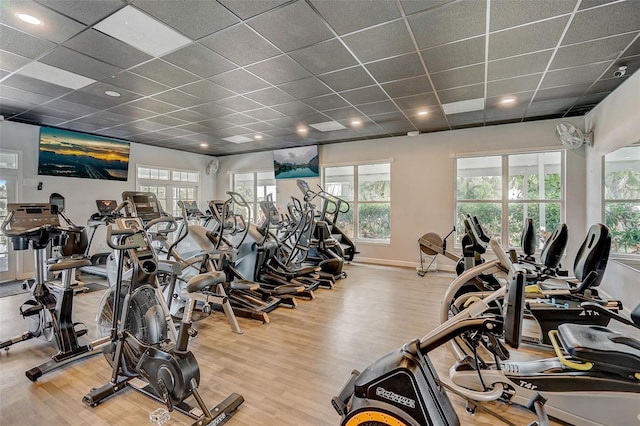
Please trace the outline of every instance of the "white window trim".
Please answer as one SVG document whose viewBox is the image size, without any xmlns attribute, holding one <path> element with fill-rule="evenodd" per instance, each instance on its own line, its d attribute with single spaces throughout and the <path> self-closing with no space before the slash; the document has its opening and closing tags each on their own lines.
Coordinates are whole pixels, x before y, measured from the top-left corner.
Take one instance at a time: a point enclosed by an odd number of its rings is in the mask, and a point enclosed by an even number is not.
<svg viewBox="0 0 640 426">
<path fill-rule="evenodd" d="M 560 223 L 566 223 L 566 153 L 567 149 L 557 148 L 554 149 L 550 148 L 510 151 L 501 151 L 493 153 L 489 151 L 482 154 L 474 155 L 459 154 L 451 155 L 454 160 L 454 191 L 453 196 L 454 200 L 453 223 L 457 224 L 458 201 L 460 201 L 464 204 L 487 203 L 501 203 L 501 233 L 500 237 L 503 245 L 509 241 L 509 232 L 508 211 L 509 203 L 523 204 L 530 203 L 560 203 Z M 509 164 L 507 159 L 511 156 L 522 154 L 547 153 L 550 152 L 561 152 L 560 168 L 561 176 L 561 200 L 536 199 L 528 200 L 510 200 L 508 190 Z M 502 185 L 501 192 L 502 198 L 494 200 L 458 200 L 458 178 L 458 159 L 486 157 L 497 157 L 501 157 L 501 175 Z M 460 249 L 461 245 L 456 237 L 454 247 Z M 456 229 L 456 234 L 464 231 Z M 504 247 L 510 249 L 519 247 Z M 540 250 L 536 248 L 536 254 Z"/>
<path fill-rule="evenodd" d="M 195 201 L 201 206 L 201 193 L 202 175 L 200 171 L 195 169 L 191 170 L 179 168 L 170 168 L 159 166 L 155 166 L 140 164 L 136 164 L 135 174 L 136 180 L 136 190 L 139 190 L 140 186 L 146 185 L 151 186 L 163 186 L 167 189 L 166 197 L 167 205 L 166 207 L 168 210 L 173 201 L 173 189 L 177 187 L 192 187 L 196 189 L 197 196 Z M 164 170 L 168 172 L 169 176 L 168 180 L 148 178 L 138 178 L 138 168 L 147 168 L 151 169 Z M 172 180 L 173 171 L 193 173 L 197 173 L 199 181 L 195 182 L 176 180 Z M 171 214 L 172 212 L 166 212 Z"/>
</svg>

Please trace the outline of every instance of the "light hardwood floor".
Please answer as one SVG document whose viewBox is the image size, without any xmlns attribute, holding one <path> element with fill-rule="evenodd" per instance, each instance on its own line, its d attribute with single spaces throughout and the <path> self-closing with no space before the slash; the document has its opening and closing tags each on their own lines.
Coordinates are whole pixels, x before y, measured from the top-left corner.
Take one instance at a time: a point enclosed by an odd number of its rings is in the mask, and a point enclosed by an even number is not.
<svg viewBox="0 0 640 426">
<path fill-rule="evenodd" d="M 353 369 L 362 369 L 381 356 L 412 339 L 420 337 L 437 325 L 441 297 L 453 276 L 447 273 L 430 273 L 422 279 L 411 269 L 352 264 L 345 267 L 350 277 L 339 282 L 334 290 L 319 289 L 313 301 L 300 300 L 297 309 L 280 308 L 270 313 L 270 324 L 239 318 L 244 335 L 233 334 L 222 315 L 218 313 L 196 324 L 200 334 L 189 346 L 197 357 L 201 371 L 200 393 L 211 407 L 232 392 L 242 394 L 246 401 L 227 424 L 236 425 L 336 425 L 340 420 L 330 403 Z M 33 384 L 24 376 L 24 371 L 44 361 L 55 352 L 53 344 L 34 339 L 14 345 L 9 351 L 0 353 L 0 425 L 148 425 L 148 414 L 161 405 L 128 388 L 94 408 L 83 405 L 82 397 L 91 389 L 109 381 L 110 368 L 101 354 L 50 373 Z M 23 333 L 23 325 L 18 310 L 27 294 L 0 298 L 0 340 Z M 76 295 L 74 302 L 74 321 L 84 321 L 90 329 L 90 337 L 95 338 L 95 315 L 102 291 Z M 485 413 L 468 414 L 461 399 L 451 396 L 462 425 L 509 424 Z M 496 403 L 488 406 L 512 424 L 522 425 L 534 420 L 533 414 L 521 408 Z M 445 376 L 453 361 L 446 349 L 441 348 L 430 355 L 440 375 Z M 173 411 L 169 425 L 190 424 L 190 418 Z"/>
</svg>

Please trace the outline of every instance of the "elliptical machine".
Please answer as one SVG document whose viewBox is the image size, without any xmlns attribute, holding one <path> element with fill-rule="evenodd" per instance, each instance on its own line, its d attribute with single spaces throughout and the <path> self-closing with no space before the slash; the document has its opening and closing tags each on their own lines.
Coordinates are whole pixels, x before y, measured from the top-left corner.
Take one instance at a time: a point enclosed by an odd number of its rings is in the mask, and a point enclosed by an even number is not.
<svg viewBox="0 0 640 426">
<path fill-rule="evenodd" d="M 62 287 L 46 283 L 45 253 L 50 244 L 63 245 L 69 232 L 77 232 L 77 230 L 60 227 L 57 205 L 44 203 L 40 204 L 33 203 L 27 204 L 10 203 L 7 207 L 9 213 L 2 224 L 2 231 L 11 241 L 14 250 L 25 250 L 31 247 L 35 254 L 35 280 L 31 288 L 31 297 L 20 307 L 20 313 L 27 323 L 27 331 L 17 337 L 1 342 L 0 347 L 8 351 L 10 346 L 16 343 L 38 337 L 48 341 L 55 339 L 59 351 L 50 360 L 25 372 L 30 381 L 35 381 L 44 374 L 72 362 L 97 353 L 93 349 L 106 341 L 101 340 L 85 345 L 80 344 L 78 338 L 88 333 L 86 326 L 81 323 L 74 323 L 72 319 L 74 290 L 71 286 L 72 272 L 75 268 L 88 265 L 89 261 L 85 259 L 63 259 L 49 266 L 49 272 L 62 272 Z"/>
<path fill-rule="evenodd" d="M 198 391 L 200 376 L 199 366 L 192 352 L 187 349 L 189 336 L 196 333 L 191 327 L 191 308 L 184 313 L 178 334 L 157 284 L 156 275 L 158 260 L 141 219 L 137 217 L 116 218 L 116 230 L 111 224 L 107 229 L 107 244 L 118 253 L 119 265 L 116 282 L 109 300 L 104 306 L 100 318 L 106 319 L 110 317 L 110 343 L 104 347 L 103 352 L 112 369 L 111 382 L 92 390 L 84 396 L 83 402 L 90 406 L 96 406 L 108 397 L 129 386 L 165 404 L 169 410 L 175 409 L 195 420 L 194 425 L 222 425 L 245 400 L 241 395 L 233 393 L 211 410 L 206 406 Z M 208 273 L 194 276 L 187 285 L 199 286 L 204 284 L 214 286 L 225 279 L 222 273 Z M 132 272 L 130 282 L 123 281 L 123 270 L 126 264 Z M 136 378 L 141 379 L 148 384 L 144 388 L 136 387 L 131 381 Z M 196 400 L 198 408 L 192 407 L 184 401 L 191 396 Z M 102 329 L 108 324 L 98 324 Z"/>
</svg>

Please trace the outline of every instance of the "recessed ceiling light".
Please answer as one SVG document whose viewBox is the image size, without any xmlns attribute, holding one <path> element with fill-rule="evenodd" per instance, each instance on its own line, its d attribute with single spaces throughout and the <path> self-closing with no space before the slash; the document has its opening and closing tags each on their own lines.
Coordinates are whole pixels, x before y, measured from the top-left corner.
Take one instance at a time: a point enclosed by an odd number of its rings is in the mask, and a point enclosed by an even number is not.
<svg viewBox="0 0 640 426">
<path fill-rule="evenodd" d="M 210 146 L 206 143 L 200 143 L 200 147 L 204 148 L 208 148 L 206 147 Z"/>
<path fill-rule="evenodd" d="M 21 20 L 27 23 L 34 25 L 38 25 L 42 24 L 42 21 L 34 16 L 22 13 L 16 13 L 15 16 L 19 18 Z"/>
<path fill-rule="evenodd" d="M 109 90 L 105 91 L 105 94 L 112 97 L 120 97 L 121 95 L 120 93 L 115 91 L 114 91 Z"/>
<path fill-rule="evenodd" d="M 363 123 L 359 120 L 353 120 L 349 123 L 352 125 L 357 126 L 362 124 Z"/>
<path fill-rule="evenodd" d="M 96 82 L 95 80 L 39 62 L 32 62 L 20 69 L 15 73 L 50 83 L 76 90 Z"/>
<path fill-rule="evenodd" d="M 262 140 L 263 138 L 263 136 L 259 134 L 256 134 L 254 137 L 255 140 Z"/>
<path fill-rule="evenodd" d="M 192 42 L 190 39 L 161 22 L 128 5 L 118 11 L 100 22 L 93 27 L 97 30 L 126 43 L 144 52 L 154 56 L 161 56 L 180 47 L 184 46 Z"/>
<path fill-rule="evenodd" d="M 234 143 L 242 143 L 251 142 L 254 140 L 250 138 L 245 136 L 237 135 L 235 136 L 227 137 L 221 139 L 223 140 Z"/>
<path fill-rule="evenodd" d="M 514 97 L 506 97 L 500 100 L 500 104 L 507 105 L 512 104 L 516 102 L 516 98 Z"/>
<path fill-rule="evenodd" d="M 298 127 L 297 130 L 298 133 L 307 133 L 308 131 L 309 130 L 305 127 Z"/>
<path fill-rule="evenodd" d="M 422 110 L 424 111 L 420 111 L 419 110 L 418 115 L 423 116 L 428 115 L 428 111 L 426 111 Z"/>
<path fill-rule="evenodd" d="M 442 105 L 444 111 L 446 115 L 483 110 L 484 108 L 484 98 L 478 98 L 445 104 Z"/>
</svg>

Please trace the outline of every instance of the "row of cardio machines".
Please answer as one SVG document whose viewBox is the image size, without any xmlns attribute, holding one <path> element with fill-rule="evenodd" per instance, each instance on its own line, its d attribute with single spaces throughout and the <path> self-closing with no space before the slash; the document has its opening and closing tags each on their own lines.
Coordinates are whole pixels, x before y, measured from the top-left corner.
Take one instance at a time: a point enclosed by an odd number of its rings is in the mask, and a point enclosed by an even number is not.
<svg viewBox="0 0 640 426">
<path fill-rule="evenodd" d="M 460 423 L 446 392 L 457 394 L 466 399 L 471 409 L 488 401 L 502 400 L 527 406 L 536 412 L 540 426 L 549 424 L 549 415 L 567 424 L 586 425 L 637 424 L 640 414 L 640 305 L 631 311 L 630 320 L 616 313 L 622 304 L 599 298 L 597 291 L 608 255 L 610 240 L 606 227 L 598 224 L 591 227 L 574 263 L 575 281 L 552 276 L 559 260 L 557 252 L 544 254 L 548 264 L 536 265 L 528 252 L 521 258 L 511 251 L 508 255 L 496 241 L 489 238 L 475 218 L 468 217 L 465 222 L 467 234 L 463 240 L 468 265 L 452 283 L 443 300 L 441 314 L 442 324 L 424 336 L 381 358 L 362 372 L 355 371 L 332 402 L 344 425 L 382 424 L 387 425 L 456 425 Z M 521 346 L 527 317 L 537 319 L 548 336 L 548 340 L 538 339 L 536 343 L 551 343 L 537 348 L 553 352 L 531 361 L 512 360 L 511 352 Z M 440 379 L 429 359 L 429 352 L 444 345 L 449 348 L 457 361 L 449 371 L 448 380 Z M 566 228 L 559 228 L 546 248 L 552 252 L 565 244 Z M 478 260 L 489 246 L 494 252 L 496 260 Z M 436 243 L 431 250 L 438 252 Z"/>
<path fill-rule="evenodd" d="M 115 280 L 104 295 L 98 310 L 100 339 L 85 345 L 80 345 L 77 339 L 86 333 L 86 327 L 72 321 L 73 290 L 70 285 L 71 270 L 90 264 L 85 258 L 62 258 L 48 266 L 49 271 L 64 271 L 62 290 L 55 290 L 56 286 L 46 281 L 45 253 L 51 245 L 64 245 L 69 233 L 76 234 L 83 230 L 70 226 L 61 226 L 59 218 L 62 212 L 55 203 L 29 204 L 9 203 L 7 216 L 2 224 L 2 233 L 10 239 L 14 250 L 34 249 L 36 274 L 30 298 L 19 311 L 28 324 L 28 331 L 21 336 L 2 343 L 5 350 L 15 343 L 35 337 L 55 336 L 59 351 L 51 360 L 26 372 L 28 378 L 34 381 L 47 372 L 101 351 L 112 369 L 111 379 L 104 385 L 90 390 L 83 399 L 84 404 L 95 406 L 126 388 L 132 388 L 165 404 L 169 410 L 176 410 L 190 417 L 193 425 L 224 424 L 244 401 L 241 395 L 233 393 L 215 407 L 209 408 L 199 393 L 200 370 L 194 355 L 188 348 L 189 337 L 196 333 L 191 327 L 194 300 L 188 300 L 188 306 L 178 329 L 174 324 L 158 285 L 159 259 L 141 219 L 124 215 L 115 219 L 107 228 L 106 243 L 116 254 L 118 268 Z M 210 286 L 224 280 L 223 273 L 204 273 L 193 276 L 187 283 L 187 287 Z M 154 412 L 153 417 L 166 417 L 166 413 Z M 195 407 L 186 401 L 189 397 L 196 402 Z"/>
</svg>

